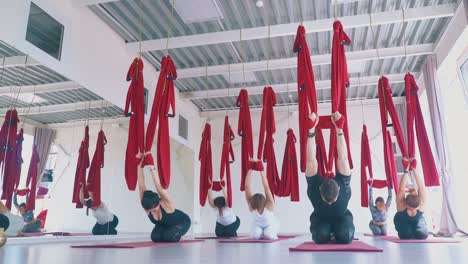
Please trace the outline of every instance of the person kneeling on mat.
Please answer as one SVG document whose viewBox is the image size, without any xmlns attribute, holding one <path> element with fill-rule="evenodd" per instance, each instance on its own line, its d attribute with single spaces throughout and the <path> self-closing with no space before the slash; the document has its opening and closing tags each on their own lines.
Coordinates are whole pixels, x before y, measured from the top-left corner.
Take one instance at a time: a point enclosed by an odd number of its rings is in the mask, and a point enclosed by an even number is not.
<svg viewBox="0 0 468 264">
<path fill-rule="evenodd" d="M 0 201 L 0 214 L 1 216 L 5 216 L 9 222 L 9 226 L 7 227 L 3 227 L 5 236 L 10 237 L 22 236 L 24 235 L 22 231 L 25 225 L 22 217 L 12 214 L 8 208 L 6 207 L 2 201 Z"/>
<path fill-rule="evenodd" d="M 92 207 L 93 196 L 92 192 L 89 192 L 90 199 L 85 200 L 84 198 L 83 187 L 80 190 L 80 201 L 85 207 L 86 205 L 87 210 L 86 214 L 88 215 L 89 208 L 93 211 L 93 214 L 97 221 L 92 230 L 92 235 L 116 235 L 117 233 L 116 228 L 119 222 L 118 217 L 110 212 L 107 206 L 102 202 L 96 207 Z"/>
<path fill-rule="evenodd" d="M 426 197 L 424 184 L 415 169 L 411 168 L 409 171 L 413 172 L 415 181 L 418 188 L 417 193 L 414 188 L 409 189 L 409 192 L 406 196 L 406 185 L 408 180 L 408 169 L 406 169 L 401 179 L 399 188 L 396 199 L 397 208 L 397 212 L 394 217 L 394 223 L 400 239 L 426 239 L 428 236 L 427 224 L 423 215 Z"/>
<path fill-rule="evenodd" d="M 138 182 L 141 204 L 150 220 L 155 226 L 151 233 L 151 240 L 154 242 L 178 242 L 183 235 L 187 233 L 191 225 L 191 221 L 188 215 L 181 211 L 175 208 L 167 190 L 162 187 L 156 167 L 150 164 L 150 169 L 152 177 L 157 193 L 146 189 L 144 173 L 141 163 L 138 167 Z M 141 154 L 136 157 L 141 159 Z"/>
<path fill-rule="evenodd" d="M 335 178 L 323 178 L 323 175 L 318 175 L 318 163 L 316 158 L 315 129 L 320 118 L 313 112 L 309 117 L 314 124 L 309 131 L 309 137 L 307 143 L 307 156 L 306 177 L 308 186 L 307 190 L 308 196 L 314 208 L 310 218 L 310 231 L 314 242 L 318 244 L 325 244 L 334 241 L 340 244 L 348 244 L 352 242 L 354 235 L 355 227 L 353 223 L 353 214 L 347 209 L 351 194 L 350 181 L 352 172 L 349 165 L 347 153 L 347 148 L 343 130 L 337 127 L 335 122 L 343 117 L 337 112 L 331 116 L 332 121 L 336 128 L 336 135 L 330 135 L 337 137 L 337 172 Z"/>
<path fill-rule="evenodd" d="M 218 213 L 217 218 L 216 224 L 215 233 L 217 237 L 237 237 L 237 231 L 240 225 L 240 219 L 235 214 L 233 210 L 227 205 L 226 198 L 226 191 L 222 185 L 223 195 L 218 197 L 213 200 L 212 195 L 212 190 L 209 191 L 208 196 L 208 202 L 212 208 L 216 208 Z"/>
<path fill-rule="evenodd" d="M 247 173 L 245 180 L 245 197 L 250 210 L 253 214 L 253 223 L 251 232 L 251 236 L 255 239 L 275 240 L 278 239 L 279 220 L 273 215 L 274 207 L 274 199 L 270 189 L 266 175 L 263 168 L 260 169 L 261 180 L 264 190 L 264 194 L 258 193 L 252 195 L 251 188 L 251 181 L 252 167 Z M 261 161 L 254 161 L 253 164 L 259 164 L 259 167 L 264 167 Z"/>
<path fill-rule="evenodd" d="M 23 218 L 25 225 L 22 230 L 23 233 L 31 233 L 40 232 L 40 227 L 41 229 L 42 224 L 41 220 L 37 219 L 34 218 L 34 211 L 30 210 L 28 212 L 26 203 L 24 203 L 18 204 L 17 197 L 17 193 L 15 190 L 13 201 L 14 205 L 17 209 Z M 26 200 L 28 200 L 28 195 L 26 195 Z"/>
<path fill-rule="evenodd" d="M 373 196 L 372 182 L 369 183 L 369 208 L 371 212 L 372 220 L 370 221 L 369 226 L 374 236 L 387 236 L 387 226 L 386 222 L 387 218 L 387 213 L 392 201 L 392 189 L 388 188 L 388 195 L 386 203 L 382 197 L 378 197 L 375 201 L 375 205 L 371 204 L 374 202 Z"/>
</svg>

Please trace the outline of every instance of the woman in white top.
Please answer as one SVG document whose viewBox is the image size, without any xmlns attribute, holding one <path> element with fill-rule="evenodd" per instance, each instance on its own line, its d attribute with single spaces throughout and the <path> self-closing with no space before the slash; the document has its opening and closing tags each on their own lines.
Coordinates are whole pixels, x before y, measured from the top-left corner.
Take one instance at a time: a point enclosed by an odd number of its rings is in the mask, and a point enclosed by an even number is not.
<svg viewBox="0 0 468 264">
<path fill-rule="evenodd" d="M 116 235 L 117 233 L 116 228 L 119 222 L 118 217 L 112 214 L 107 207 L 102 201 L 98 207 L 92 207 L 92 192 L 89 193 L 90 199 L 86 200 L 84 199 L 83 188 L 81 188 L 80 193 L 80 200 L 83 205 L 87 207 L 87 216 L 88 214 L 88 209 L 91 209 L 93 212 L 93 214 L 97 221 L 92 230 L 92 235 Z"/>
<path fill-rule="evenodd" d="M 12 214 L 10 210 L 4 205 L 2 201 L 0 201 L 0 215 L 4 215 L 8 220 L 9 222 L 9 226 L 4 230 L 4 234 L 8 237 L 24 236 L 23 235 L 22 229 L 23 229 L 25 225 L 25 224 L 22 217 L 17 215 Z"/>
<path fill-rule="evenodd" d="M 213 199 L 212 192 L 211 188 L 208 194 L 208 202 L 212 208 L 216 208 L 218 213 L 217 218 L 216 224 L 215 233 L 217 237 L 237 237 L 237 231 L 240 225 L 240 219 L 235 214 L 233 210 L 227 205 L 226 200 L 226 190 L 222 186 L 223 195 Z"/>
<path fill-rule="evenodd" d="M 251 236 L 256 239 L 274 240 L 278 238 L 277 234 L 279 227 L 279 222 L 277 218 L 273 215 L 274 207 L 274 200 L 273 196 L 269 187 L 268 181 L 263 169 L 260 171 L 262 183 L 264 190 L 264 194 L 258 193 L 252 195 L 250 183 L 251 183 L 251 177 L 252 169 L 250 169 L 246 175 L 245 184 L 245 194 L 246 200 L 250 210 L 253 214 L 254 219 L 252 228 L 251 232 Z"/>
</svg>

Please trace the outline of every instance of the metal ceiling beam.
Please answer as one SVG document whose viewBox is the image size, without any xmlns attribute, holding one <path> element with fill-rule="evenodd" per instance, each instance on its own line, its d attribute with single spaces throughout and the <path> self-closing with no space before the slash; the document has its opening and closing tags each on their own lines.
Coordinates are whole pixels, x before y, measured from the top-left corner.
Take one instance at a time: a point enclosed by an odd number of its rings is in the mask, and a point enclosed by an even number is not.
<svg viewBox="0 0 468 264">
<path fill-rule="evenodd" d="M 52 83 L 38 85 L 18 86 L 6 86 L 0 87 L 0 96 L 5 96 L 18 95 L 18 93 L 24 94 L 33 93 L 53 92 L 58 91 L 72 90 L 81 88 L 83 87 L 73 81 L 66 81 L 62 82 Z"/>
<path fill-rule="evenodd" d="M 75 3 L 81 6 L 96 5 L 105 3 L 110 2 L 121 1 L 119 0 L 74 0 L 74 4 Z"/>
<path fill-rule="evenodd" d="M 242 88 L 235 87 L 237 88 L 212 89 L 214 90 L 204 91 L 186 92 L 180 93 L 179 99 L 184 100 L 204 99 L 211 98 L 216 98 L 229 96 L 237 96 Z M 378 81 L 381 76 L 365 76 L 358 78 L 350 78 L 351 87 L 359 86 L 372 85 L 376 85 Z M 289 91 L 294 92 L 297 90 L 297 85 L 298 84 L 294 83 L 282 84 L 271 84 L 275 91 L 275 93 L 284 93 Z M 400 74 L 393 74 L 385 75 L 389 80 L 390 83 L 400 83 L 404 82 L 405 72 Z M 331 80 L 324 80 L 315 82 L 316 90 L 325 90 L 331 88 Z M 250 95 L 262 94 L 265 86 L 255 86 L 251 87 L 246 87 L 246 88 Z"/>
<path fill-rule="evenodd" d="M 95 100 L 93 101 L 88 101 L 75 103 L 61 104 L 43 106 L 16 108 L 18 115 L 26 115 L 24 114 L 33 115 L 38 114 L 53 113 L 71 111 L 89 109 L 99 108 L 112 105 L 105 100 Z M 0 116 L 4 116 L 9 109 L 7 108 L 2 108 L 0 111 Z"/>
<path fill-rule="evenodd" d="M 240 37 L 242 34 L 242 40 L 246 40 L 263 39 L 269 36 L 273 38 L 277 37 L 295 35 L 297 30 L 298 23 L 289 23 L 270 26 L 270 34 L 267 26 L 251 28 L 247 28 L 239 30 L 221 31 L 216 32 L 176 37 L 169 38 L 169 48 L 171 49 L 234 42 L 241 41 Z M 372 26 L 387 24 L 400 23 L 403 21 L 403 10 L 394 10 L 392 11 L 380 12 L 376 13 L 351 16 L 344 16 L 338 18 L 343 24 L 346 29 L 362 27 L 366 27 L 370 25 L 372 20 Z M 453 16 L 456 8 L 456 3 L 448 4 L 405 9 L 404 16 L 406 22 Z M 305 21 L 303 23 L 308 33 L 332 31 L 333 18 L 319 20 Z M 167 38 L 142 41 L 141 45 L 142 51 L 148 51 L 165 50 Z M 131 42 L 127 44 L 128 48 L 135 52 L 139 51 L 139 42 Z"/>
<path fill-rule="evenodd" d="M 36 66 L 40 65 L 40 63 L 29 56 L 21 55 L 23 56 L 16 56 L 4 57 L 0 57 L 0 69 L 5 68 L 23 66 Z"/>
<path fill-rule="evenodd" d="M 393 58 L 409 56 L 417 56 L 421 55 L 432 54 L 434 46 L 433 44 L 421 44 L 419 45 L 411 45 L 407 46 L 405 54 L 405 47 L 395 47 L 378 49 L 378 55 L 376 49 L 372 49 L 357 51 L 347 52 L 346 55 L 348 61 L 361 61 L 390 58 Z M 181 69 L 177 71 L 178 75 L 178 79 L 215 75 L 231 73 L 237 73 L 243 71 L 242 63 L 237 63 L 235 64 L 227 64 L 204 67 L 200 67 Z M 280 69 L 293 68 L 297 67 L 297 56 L 288 58 L 271 60 L 269 62 L 268 69 L 273 70 Z M 267 69 L 267 60 L 244 63 L 245 71 L 249 72 L 254 71 L 263 71 Z M 311 56 L 312 64 L 313 66 L 324 65 L 329 65 L 331 62 L 331 54 L 323 54 Z"/>
<path fill-rule="evenodd" d="M 234 116 L 238 116 L 239 110 L 238 106 L 233 108 L 219 109 L 212 110 L 208 109 L 205 111 L 200 112 L 200 117 L 205 118 L 212 118 L 219 117 L 223 116 L 227 114 L 231 117 Z M 347 101 L 347 108 L 368 106 L 375 105 L 379 105 L 379 99 L 358 98 L 356 99 L 352 99 Z M 275 113 L 284 112 L 296 113 L 298 109 L 291 108 L 291 106 L 297 106 L 297 103 L 291 103 L 293 104 L 288 104 L 274 107 Z M 330 111 L 331 107 L 331 104 L 329 100 L 320 102 L 318 102 L 319 111 Z M 401 104 L 405 104 L 405 97 L 393 97 L 393 101 L 395 105 Z M 255 106 L 251 106 L 251 113 L 253 114 L 260 113 L 262 110 L 261 105 L 257 105 Z"/>
</svg>

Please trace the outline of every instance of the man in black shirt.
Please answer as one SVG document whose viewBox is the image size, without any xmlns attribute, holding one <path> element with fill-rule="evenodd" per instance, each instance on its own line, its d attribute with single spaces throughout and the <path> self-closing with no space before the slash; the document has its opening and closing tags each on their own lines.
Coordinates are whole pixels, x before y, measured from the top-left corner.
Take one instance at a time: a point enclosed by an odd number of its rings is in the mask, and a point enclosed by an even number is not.
<svg viewBox="0 0 468 264">
<path fill-rule="evenodd" d="M 337 146 L 337 150 L 338 156 L 336 162 L 337 166 L 337 170 L 335 178 L 324 179 L 323 176 L 318 174 L 318 164 L 316 158 L 315 129 L 318 122 L 318 118 L 316 114 L 312 112 L 310 119 L 315 122 L 315 126 L 309 130 L 309 136 L 307 144 L 307 158 L 306 177 L 308 185 L 307 193 L 314 209 L 310 217 L 310 231 L 312 235 L 312 239 L 318 244 L 324 244 L 332 241 L 341 244 L 348 244 L 352 242 L 355 228 L 353 222 L 353 216 L 347 208 L 351 193 L 350 183 L 352 171 L 349 165 L 346 141 L 342 130 L 334 123 L 343 117 L 337 112 L 331 115 L 332 121 L 336 128 Z"/>
</svg>

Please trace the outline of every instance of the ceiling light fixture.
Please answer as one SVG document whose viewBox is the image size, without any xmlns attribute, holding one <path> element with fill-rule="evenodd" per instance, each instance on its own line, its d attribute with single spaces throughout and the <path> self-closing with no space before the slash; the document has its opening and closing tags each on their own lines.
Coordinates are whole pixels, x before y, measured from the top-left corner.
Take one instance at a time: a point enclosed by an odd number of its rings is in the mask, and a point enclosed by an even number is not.
<svg viewBox="0 0 468 264">
<path fill-rule="evenodd" d="M 256 6 L 259 8 L 263 7 L 264 3 L 263 5 L 263 1 L 259 0 L 257 1 L 256 2 Z"/>
</svg>

